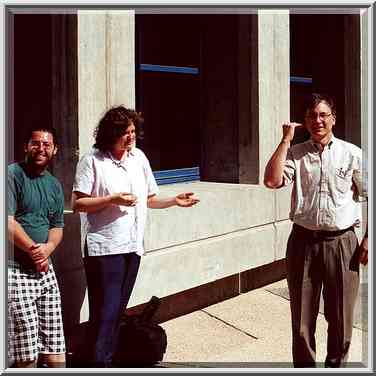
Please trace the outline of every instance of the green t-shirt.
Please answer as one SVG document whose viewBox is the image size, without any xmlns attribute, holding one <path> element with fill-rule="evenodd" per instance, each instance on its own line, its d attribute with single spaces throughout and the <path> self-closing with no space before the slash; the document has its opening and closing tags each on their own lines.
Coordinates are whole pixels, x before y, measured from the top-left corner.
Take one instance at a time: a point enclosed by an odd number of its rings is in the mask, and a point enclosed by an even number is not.
<svg viewBox="0 0 376 376">
<path fill-rule="evenodd" d="M 64 225 L 64 197 L 62 188 L 60 182 L 47 171 L 38 176 L 32 176 L 28 174 L 24 162 L 12 164 L 8 166 L 8 215 L 13 215 L 15 219 L 23 228 L 26 233 L 37 243 L 45 243 L 48 238 L 48 233 L 50 229 L 55 227 L 62 228 Z M 13 259 L 15 262 L 28 269 L 30 268 L 34 269 L 33 263 L 27 253 L 14 246 L 14 253 L 11 245 L 9 255 L 9 259 Z"/>
</svg>

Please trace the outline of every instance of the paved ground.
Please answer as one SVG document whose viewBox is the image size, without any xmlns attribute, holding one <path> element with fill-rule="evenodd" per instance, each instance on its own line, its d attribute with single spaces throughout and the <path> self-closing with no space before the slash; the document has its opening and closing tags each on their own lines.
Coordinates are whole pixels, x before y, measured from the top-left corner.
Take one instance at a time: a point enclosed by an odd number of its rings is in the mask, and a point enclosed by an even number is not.
<svg viewBox="0 0 376 376">
<path fill-rule="evenodd" d="M 260 368 L 265 367 L 270 368 L 291 367 L 291 341 L 290 312 L 286 279 L 278 282 L 211 306 L 184 316 L 168 321 L 162 324 L 167 333 L 168 344 L 162 367 L 175 367 L 202 368 L 213 367 L 228 368 L 235 367 Z M 356 309 L 352 343 L 349 356 L 349 366 L 359 368 L 368 367 L 367 345 L 368 341 L 367 322 L 367 284 L 362 284 Z M 316 340 L 317 344 L 317 359 L 319 368 L 325 358 L 327 324 L 321 310 L 317 324 Z"/>
</svg>

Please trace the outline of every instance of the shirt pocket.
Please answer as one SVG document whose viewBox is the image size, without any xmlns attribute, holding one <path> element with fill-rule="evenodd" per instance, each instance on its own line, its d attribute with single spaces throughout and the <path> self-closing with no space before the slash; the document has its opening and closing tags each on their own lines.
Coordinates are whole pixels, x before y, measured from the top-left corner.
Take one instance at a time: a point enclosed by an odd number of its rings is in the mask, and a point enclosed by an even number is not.
<svg viewBox="0 0 376 376">
<path fill-rule="evenodd" d="M 353 169 L 351 168 L 347 169 L 340 167 L 341 168 L 336 168 L 335 173 L 335 187 L 340 193 L 344 194 L 351 190 L 352 182 Z"/>
</svg>

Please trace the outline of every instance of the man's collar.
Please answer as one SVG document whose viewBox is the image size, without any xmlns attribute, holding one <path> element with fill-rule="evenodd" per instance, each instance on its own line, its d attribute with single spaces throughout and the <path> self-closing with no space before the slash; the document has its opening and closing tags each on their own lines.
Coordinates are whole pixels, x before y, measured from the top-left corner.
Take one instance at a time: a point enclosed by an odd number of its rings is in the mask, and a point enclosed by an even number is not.
<svg viewBox="0 0 376 376">
<path fill-rule="evenodd" d="M 45 168 L 41 169 L 36 169 L 25 159 L 24 161 L 20 162 L 20 165 L 28 176 L 32 177 L 36 177 L 45 175 L 47 169 L 47 165 Z"/>
<path fill-rule="evenodd" d="M 311 137 L 309 140 L 316 150 L 322 150 L 326 147 L 323 148 L 320 143 L 315 142 Z M 337 142 L 337 138 L 336 138 L 333 133 L 330 140 L 326 146 L 330 149 L 332 145 L 336 143 Z"/>
</svg>

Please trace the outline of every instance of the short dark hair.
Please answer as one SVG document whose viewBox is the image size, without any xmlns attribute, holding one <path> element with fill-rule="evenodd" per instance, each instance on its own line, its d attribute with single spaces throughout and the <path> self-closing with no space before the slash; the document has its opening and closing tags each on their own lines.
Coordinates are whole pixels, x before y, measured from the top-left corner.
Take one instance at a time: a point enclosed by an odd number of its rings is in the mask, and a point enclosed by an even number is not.
<svg viewBox="0 0 376 376">
<path fill-rule="evenodd" d="M 53 142 L 55 146 L 59 144 L 58 141 L 57 133 L 55 128 L 47 126 L 35 125 L 34 125 L 30 127 L 25 134 L 24 141 L 25 144 L 28 144 L 32 136 L 32 133 L 38 131 L 46 132 L 51 134 L 53 138 Z"/>
<path fill-rule="evenodd" d="M 142 128 L 143 120 L 141 113 L 136 112 L 135 110 L 129 109 L 123 106 L 116 106 L 118 107 L 113 107 L 106 112 L 95 129 L 94 131 L 95 143 L 93 146 L 103 152 L 110 151 L 117 139 L 125 134 L 127 129 L 132 122 L 136 129 L 136 138 L 142 138 L 143 134 Z"/>
<path fill-rule="evenodd" d="M 333 115 L 334 116 L 336 116 L 336 108 L 335 103 L 332 97 L 326 94 L 314 93 L 313 93 L 306 99 L 305 104 L 305 113 L 314 109 L 319 103 L 323 102 L 327 104 L 330 108 Z"/>
</svg>

